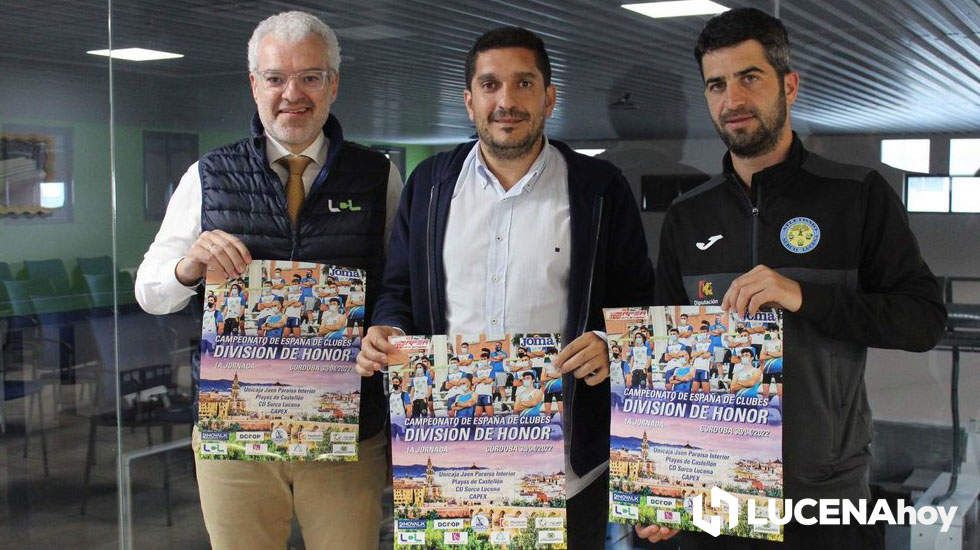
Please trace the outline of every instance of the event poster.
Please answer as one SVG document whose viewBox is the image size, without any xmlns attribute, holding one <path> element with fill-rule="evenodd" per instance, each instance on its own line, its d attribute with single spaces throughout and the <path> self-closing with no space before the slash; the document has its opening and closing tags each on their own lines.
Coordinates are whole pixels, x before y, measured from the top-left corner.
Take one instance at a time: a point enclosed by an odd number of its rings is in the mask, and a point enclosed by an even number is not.
<svg viewBox="0 0 980 550">
<path fill-rule="evenodd" d="M 783 502 L 782 423 L 783 398 L 782 375 L 783 327 L 781 310 L 763 310 L 752 316 L 729 315 L 713 305 L 604 309 L 611 361 L 612 411 L 610 465 L 610 519 L 621 523 L 662 525 L 687 530 L 699 530 L 692 522 L 696 497 L 701 495 L 702 515 L 728 517 L 726 506 L 710 507 L 711 487 L 720 487 L 738 499 L 740 515 L 734 530 L 724 523 L 722 533 L 735 536 L 782 541 L 782 527 L 770 523 L 751 525 L 746 515 L 751 508 L 759 518 L 766 517 L 770 499 L 781 515 Z"/>
<path fill-rule="evenodd" d="M 391 419 L 395 545 L 400 548 L 567 548 L 565 517 L 565 485 L 562 419 L 563 406 L 561 373 L 555 364 L 560 346 L 559 336 L 551 334 L 517 334 L 494 341 L 483 336 L 406 336 L 390 338 L 397 350 L 389 359 L 388 382 Z"/>
<path fill-rule="evenodd" d="M 197 427 L 202 438 L 197 452 L 201 458 L 259 461 L 356 461 L 361 379 L 354 370 L 364 318 L 365 278 L 361 270 L 304 262 L 276 260 L 254 260 L 240 279 L 228 280 L 209 269 L 203 317 Z"/>
</svg>

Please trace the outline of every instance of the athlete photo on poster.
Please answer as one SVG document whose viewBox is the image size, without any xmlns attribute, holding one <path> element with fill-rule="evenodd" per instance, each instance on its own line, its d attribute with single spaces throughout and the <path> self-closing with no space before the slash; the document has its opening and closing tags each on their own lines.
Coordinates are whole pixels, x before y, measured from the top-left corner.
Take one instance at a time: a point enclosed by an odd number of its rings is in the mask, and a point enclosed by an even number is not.
<svg viewBox="0 0 980 550">
<path fill-rule="evenodd" d="M 714 510 L 710 505 L 710 490 L 717 486 L 739 499 L 741 515 L 736 527 L 724 527 L 722 534 L 778 541 L 782 541 L 782 527 L 769 523 L 751 524 L 745 514 L 754 509 L 758 517 L 764 517 L 771 503 L 782 514 L 783 480 L 782 441 L 783 380 L 782 310 L 765 309 L 752 316 L 728 315 L 716 306 L 669 306 L 604 309 L 610 353 L 612 401 L 610 449 L 610 521 L 643 525 L 658 524 L 686 530 L 700 530 L 691 522 L 699 501 L 703 517 L 728 514 L 724 506 Z"/>
<path fill-rule="evenodd" d="M 200 458 L 258 461 L 356 461 L 361 380 L 354 370 L 364 317 L 365 274 L 359 270 L 305 262 L 278 260 L 254 260 L 240 279 L 227 280 L 208 271 L 203 319 L 197 425 L 202 439 L 198 451 Z"/>
<path fill-rule="evenodd" d="M 389 338 L 397 351 L 389 358 L 388 383 L 391 420 L 395 547 L 401 548 L 566 548 L 564 459 L 562 425 L 562 392 L 560 371 L 554 366 L 560 347 L 560 337 L 552 334 L 515 334 L 492 340 L 483 335 L 427 336 L 403 336 Z"/>
</svg>

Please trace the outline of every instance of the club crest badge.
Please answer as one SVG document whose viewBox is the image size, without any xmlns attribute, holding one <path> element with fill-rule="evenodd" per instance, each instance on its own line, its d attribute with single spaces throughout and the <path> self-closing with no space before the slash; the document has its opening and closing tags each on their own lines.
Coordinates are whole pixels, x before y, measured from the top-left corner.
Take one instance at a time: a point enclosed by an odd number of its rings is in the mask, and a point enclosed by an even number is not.
<svg viewBox="0 0 980 550">
<path fill-rule="evenodd" d="M 793 253 L 802 254 L 810 252 L 818 245 L 821 235 L 820 229 L 816 222 L 809 218 L 805 217 L 796 217 L 787 221 L 782 227 L 780 234 L 780 240 L 785 249 Z"/>
</svg>

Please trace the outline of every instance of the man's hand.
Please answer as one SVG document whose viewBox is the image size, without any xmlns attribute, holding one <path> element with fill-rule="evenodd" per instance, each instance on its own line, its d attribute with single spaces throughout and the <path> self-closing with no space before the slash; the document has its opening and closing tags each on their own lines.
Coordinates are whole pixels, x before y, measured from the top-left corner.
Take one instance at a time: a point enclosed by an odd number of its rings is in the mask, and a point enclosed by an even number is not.
<svg viewBox="0 0 980 550">
<path fill-rule="evenodd" d="M 556 365 L 560 368 L 562 373 L 572 373 L 576 379 L 584 379 L 585 383 L 591 386 L 597 385 L 607 378 L 609 374 L 609 359 L 607 347 L 604 340 L 592 332 L 587 332 L 577 338 L 561 350 L 556 360 Z"/>
<path fill-rule="evenodd" d="M 721 305 L 722 309 L 741 315 L 747 311 L 749 315 L 754 315 L 765 305 L 774 304 L 790 312 L 795 312 L 799 310 L 802 304 L 802 293 L 800 285 L 795 281 L 784 277 L 772 269 L 763 265 L 759 265 L 735 279 L 724 296 Z"/>
<path fill-rule="evenodd" d="M 181 284 L 188 286 L 205 277 L 208 265 L 212 265 L 217 270 L 227 279 L 238 277 L 246 270 L 248 263 L 252 261 L 251 255 L 245 246 L 238 238 L 219 230 L 202 232 L 175 268 L 175 275 Z"/>
<path fill-rule="evenodd" d="M 388 340 L 389 336 L 404 334 L 399 329 L 389 326 L 371 326 L 361 341 L 361 349 L 356 360 L 356 371 L 362 376 L 366 377 L 373 376 L 375 372 L 386 368 L 388 364 L 387 354 L 394 352 L 395 348 Z"/>
<path fill-rule="evenodd" d="M 653 525 L 645 526 L 635 525 L 635 531 L 637 536 L 650 542 L 655 543 L 666 540 L 676 535 L 680 531 L 663 526 Z"/>
</svg>

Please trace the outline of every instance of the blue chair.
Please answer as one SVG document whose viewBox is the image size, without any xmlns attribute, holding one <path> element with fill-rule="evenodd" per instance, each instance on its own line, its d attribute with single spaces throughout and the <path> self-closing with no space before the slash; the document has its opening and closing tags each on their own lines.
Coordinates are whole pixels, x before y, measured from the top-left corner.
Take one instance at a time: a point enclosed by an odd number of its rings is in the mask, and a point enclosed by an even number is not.
<svg viewBox="0 0 980 550">
<path fill-rule="evenodd" d="M 36 403 L 39 419 L 38 423 L 42 447 L 42 458 L 45 478 L 49 475 L 47 452 L 47 443 L 43 419 L 43 408 L 41 394 L 44 385 L 36 381 L 22 380 L 3 380 L 3 393 L 2 398 L 4 406 L 9 402 L 24 398 L 28 398 L 24 430 L 24 438 L 23 457 L 27 459 L 29 444 L 31 419 Z"/>
<path fill-rule="evenodd" d="M 13 346 L 7 353 L 17 362 L 25 363 L 32 361 L 27 352 L 34 352 L 32 367 L 40 380 L 46 384 L 59 385 L 63 383 L 75 383 L 79 371 L 74 354 L 74 325 L 77 320 L 78 314 L 69 314 L 62 311 L 64 298 L 51 295 L 51 288 L 46 280 L 12 280 L 0 282 L 6 302 L 0 301 L 0 312 L 8 326 L 9 345 Z M 60 410 L 60 391 L 54 391 L 55 410 Z M 43 349 L 28 349 L 27 344 Z M 87 310 L 81 314 L 88 315 Z"/>
<path fill-rule="evenodd" d="M 86 312 L 89 308 L 88 301 L 83 289 L 71 284 L 63 262 L 59 259 L 47 260 L 26 260 L 20 277 L 29 282 L 29 289 L 38 314 L 56 314 L 68 312 Z M 62 325 L 71 322 L 72 318 L 61 315 L 50 320 Z"/>
<path fill-rule="evenodd" d="M 31 299 L 30 284 L 28 281 L 18 280 L 0 280 L 0 286 L 3 290 L 4 297 L 6 301 L 3 305 L 9 315 L 25 319 L 32 318 L 35 314 Z"/>
<path fill-rule="evenodd" d="M 96 462 L 96 438 L 99 427 L 113 429 L 127 425 L 132 432 L 139 428 L 145 428 L 147 445 L 153 445 L 152 428 L 160 427 L 164 441 L 172 440 L 174 426 L 190 429 L 193 421 L 192 396 L 179 394 L 175 381 L 174 363 L 178 356 L 188 352 L 188 348 L 179 348 L 177 332 L 160 323 L 159 318 L 141 312 L 132 314 L 120 315 L 116 326 L 112 317 L 92 317 L 87 320 L 100 363 L 98 380 L 96 384 L 96 408 L 89 421 L 88 445 L 84 468 L 81 514 L 86 513 L 92 469 Z M 163 488 L 168 526 L 172 525 L 170 490 L 170 472 L 166 454 L 160 454 L 160 460 L 163 477 Z M 116 333 L 120 363 L 118 371 L 113 368 L 113 344 Z M 117 419 L 116 406 L 117 399 L 121 415 Z M 154 394 L 152 398 L 145 397 L 150 393 Z"/>
<path fill-rule="evenodd" d="M 111 274 L 84 274 L 83 277 L 84 284 L 87 291 L 90 303 L 93 310 L 100 310 L 111 309 L 113 305 L 114 294 L 113 283 Z"/>
<path fill-rule="evenodd" d="M 46 281 L 55 295 L 68 295 L 72 294 L 72 290 L 67 272 L 63 263 L 60 259 L 50 259 L 48 260 L 28 260 L 24 261 L 23 273 L 25 274 L 25 279 L 36 281 Z"/>
<path fill-rule="evenodd" d="M 134 289 L 135 285 L 132 275 L 127 271 L 117 271 L 117 299 L 121 312 L 131 313 L 140 309 L 136 302 Z"/>
<path fill-rule="evenodd" d="M 65 347 L 67 344 L 42 338 L 28 337 L 17 342 L 19 353 L 12 353 L 12 342 L 6 342 L 0 350 L 3 359 L 0 363 L 0 382 L 2 382 L 2 394 L 0 394 L 0 407 L 4 408 L 7 402 L 23 399 L 27 399 L 24 427 L 24 440 L 23 457 L 27 458 L 31 433 L 32 417 L 36 408 L 38 431 L 40 435 L 43 469 L 45 478 L 49 476 L 49 468 L 47 452 L 47 440 L 44 425 L 44 403 L 48 400 L 43 397 L 43 391 L 46 386 L 60 384 L 57 370 L 52 371 L 43 367 L 52 359 L 45 354 L 53 347 Z M 0 414 L 0 430 L 5 432 L 5 416 Z M 7 379 L 14 371 L 18 372 L 16 379 Z M 54 401 L 53 406 L 56 412 L 58 404 Z"/>
<path fill-rule="evenodd" d="M 112 260 L 110 256 L 98 256 L 96 257 L 82 257 L 76 258 L 76 265 L 71 271 L 71 283 L 73 287 L 84 291 L 88 288 L 85 279 L 86 276 L 93 275 L 103 275 L 111 277 L 113 270 Z"/>
<path fill-rule="evenodd" d="M 112 260 L 110 256 L 97 256 L 99 257 L 76 258 L 77 269 L 81 275 L 110 275 L 113 270 Z"/>
</svg>

